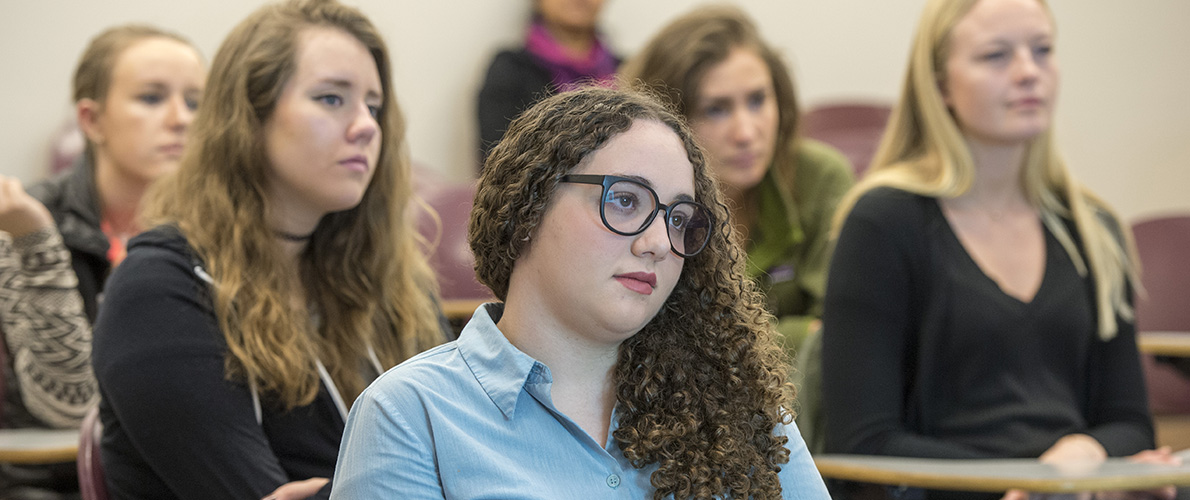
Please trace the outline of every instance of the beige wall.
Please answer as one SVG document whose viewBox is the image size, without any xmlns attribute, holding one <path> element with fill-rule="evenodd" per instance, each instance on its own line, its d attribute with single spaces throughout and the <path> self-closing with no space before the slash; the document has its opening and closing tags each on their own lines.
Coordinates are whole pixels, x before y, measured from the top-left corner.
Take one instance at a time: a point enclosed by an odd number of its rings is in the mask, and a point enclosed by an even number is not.
<svg viewBox="0 0 1190 500">
<path fill-rule="evenodd" d="M 1185 0 L 1096 1 L 1051 0 L 1059 25 L 1058 51 L 1063 71 L 1062 101 L 1058 115 L 1059 136 L 1063 151 L 1077 175 L 1129 217 L 1169 210 L 1190 210 L 1190 101 L 1185 90 L 1190 79 L 1190 3 Z M 47 163 L 49 139 L 70 115 L 68 81 L 77 56 L 91 35 L 108 25 L 131 21 L 150 22 L 187 34 L 209 58 L 231 26 L 259 4 L 260 0 L 117 0 L 109 3 L 80 0 L 0 0 L 0 97 L 0 171 L 30 182 L 40 177 Z M 394 51 L 396 88 L 411 126 L 409 136 L 415 161 L 460 179 L 473 171 L 476 136 L 474 121 L 475 95 L 487 63 L 497 46 L 518 42 L 529 0 L 346 0 L 361 7 L 381 28 Z M 848 98 L 891 100 L 898 91 L 910 35 L 923 0 L 746 0 L 738 2 L 756 17 L 767 37 L 784 51 L 793 68 L 803 103 L 812 104 Z M 609 0 L 603 22 L 614 47 L 626 55 L 642 45 L 659 26 L 696 3 L 679 0 Z"/>
</svg>

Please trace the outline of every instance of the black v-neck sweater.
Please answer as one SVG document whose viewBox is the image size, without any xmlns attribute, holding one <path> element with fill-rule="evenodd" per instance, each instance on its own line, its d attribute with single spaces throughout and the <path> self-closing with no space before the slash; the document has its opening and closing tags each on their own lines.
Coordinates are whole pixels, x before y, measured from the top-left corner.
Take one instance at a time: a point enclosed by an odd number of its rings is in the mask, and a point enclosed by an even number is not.
<svg viewBox="0 0 1190 500">
<path fill-rule="evenodd" d="M 838 239 L 826 289 L 822 366 L 826 447 L 829 452 L 940 458 L 988 458 L 1037 457 L 1064 435 L 1083 432 L 1097 439 L 1112 456 L 1127 455 L 1153 447 L 1153 432 L 1135 340 L 1134 324 L 1119 318 L 1119 334 L 1106 343 L 1098 338 L 1093 282 L 1080 275 L 1065 250 L 1049 229 L 1045 230 L 1046 265 L 1042 285 L 1028 304 L 1006 294 L 976 264 L 955 235 L 935 199 L 884 187 L 863 196 L 849 215 Z M 1082 246 L 1073 224 L 1066 224 L 1076 244 Z"/>
</svg>

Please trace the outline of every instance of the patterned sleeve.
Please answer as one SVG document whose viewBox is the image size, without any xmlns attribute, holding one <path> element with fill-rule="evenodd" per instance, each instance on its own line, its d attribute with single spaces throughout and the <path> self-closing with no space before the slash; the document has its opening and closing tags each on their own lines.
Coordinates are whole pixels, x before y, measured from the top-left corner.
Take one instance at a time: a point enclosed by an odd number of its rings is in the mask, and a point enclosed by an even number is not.
<svg viewBox="0 0 1190 500">
<path fill-rule="evenodd" d="M 92 334 L 77 287 L 78 280 L 71 266 L 70 254 L 56 228 L 51 227 L 11 240 L 6 233 L 0 233 L 0 322 L 23 402 L 30 413 L 48 426 L 60 428 L 78 427 L 85 413 L 98 402 L 97 384 L 90 364 Z"/>
</svg>

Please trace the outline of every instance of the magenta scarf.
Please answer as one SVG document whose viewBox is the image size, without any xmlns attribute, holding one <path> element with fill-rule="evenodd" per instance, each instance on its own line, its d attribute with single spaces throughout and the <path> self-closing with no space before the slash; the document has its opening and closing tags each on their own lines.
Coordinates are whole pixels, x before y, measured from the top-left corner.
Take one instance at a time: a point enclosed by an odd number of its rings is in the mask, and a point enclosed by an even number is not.
<svg viewBox="0 0 1190 500">
<path fill-rule="evenodd" d="M 526 50 L 537 58 L 551 75 L 553 84 L 559 92 L 570 90 L 583 83 L 593 83 L 604 86 L 612 86 L 618 62 L 598 36 L 590 52 L 582 59 L 574 59 L 568 56 L 565 50 L 549 33 L 541 21 L 535 20 L 529 27 L 525 42 Z"/>
</svg>

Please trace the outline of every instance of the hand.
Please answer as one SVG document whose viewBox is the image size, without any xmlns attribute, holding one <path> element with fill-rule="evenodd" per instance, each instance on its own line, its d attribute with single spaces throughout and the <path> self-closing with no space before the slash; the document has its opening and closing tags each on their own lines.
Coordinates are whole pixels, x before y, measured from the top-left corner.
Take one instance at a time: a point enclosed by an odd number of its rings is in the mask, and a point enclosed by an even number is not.
<svg viewBox="0 0 1190 500">
<path fill-rule="evenodd" d="M 1061 438 L 1038 458 L 1040 462 L 1051 464 L 1058 464 L 1074 462 L 1083 462 L 1100 463 L 1106 460 L 1107 453 L 1103 446 L 1095 439 L 1085 434 L 1070 434 Z"/>
<path fill-rule="evenodd" d="M 305 480 L 287 483 L 279 487 L 262 500 L 296 500 L 309 498 L 314 495 L 326 485 L 330 480 L 326 478 L 313 478 Z"/>
<path fill-rule="evenodd" d="M 1006 492 L 1006 494 L 1000 500 L 1028 500 L 1028 493 L 1023 490 L 1014 489 Z"/>
<path fill-rule="evenodd" d="M 1147 499 L 1172 500 L 1177 497 L 1177 489 L 1173 486 L 1142 491 L 1120 492 L 1114 492 L 1107 494 L 1102 494 L 1097 497 L 1106 500 L 1143 500 Z M 1180 457 L 1173 455 L 1170 446 L 1164 446 L 1154 450 L 1145 450 L 1127 458 L 1130 462 L 1154 464 L 1172 465 L 1174 466 L 1181 465 L 1182 461 Z"/>
<path fill-rule="evenodd" d="M 53 225 L 53 218 L 47 209 L 38 201 L 25 192 L 19 180 L 0 175 L 0 230 L 8 233 L 15 239 Z"/>
</svg>

